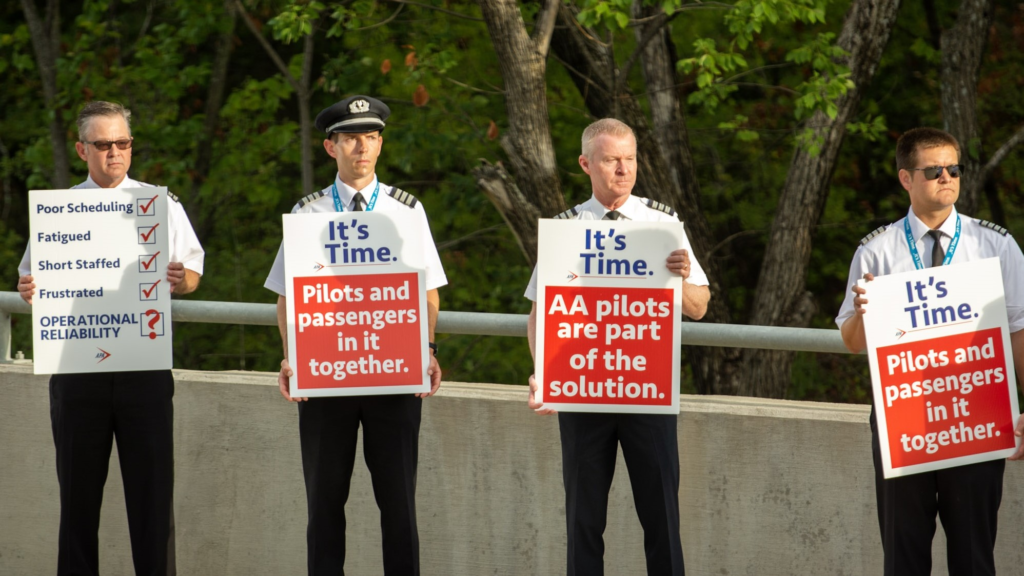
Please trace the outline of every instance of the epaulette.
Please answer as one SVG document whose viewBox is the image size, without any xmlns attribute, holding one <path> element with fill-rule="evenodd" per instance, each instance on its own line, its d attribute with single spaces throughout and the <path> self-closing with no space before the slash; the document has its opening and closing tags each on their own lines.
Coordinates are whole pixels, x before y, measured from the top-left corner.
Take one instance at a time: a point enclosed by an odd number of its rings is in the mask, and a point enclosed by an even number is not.
<svg viewBox="0 0 1024 576">
<path fill-rule="evenodd" d="M 879 227 L 873 231 L 863 238 L 860 242 L 861 246 L 866 245 L 873 239 L 884 232 L 888 227 L 890 225 L 884 225 Z"/>
<path fill-rule="evenodd" d="M 393 187 L 386 193 L 399 202 L 406 205 L 410 208 L 414 208 L 418 202 L 416 198 L 410 194 L 402 190 L 395 187 Z"/>
<path fill-rule="evenodd" d="M 322 190 L 310 194 L 301 199 L 297 204 L 299 208 L 301 208 L 308 204 L 317 200 L 325 196 L 327 191 Z"/>
<path fill-rule="evenodd" d="M 178 197 L 169 191 L 167 193 L 167 198 L 176 202 L 181 203 Z"/>
<path fill-rule="evenodd" d="M 665 204 L 655 200 L 647 198 L 642 198 L 641 202 L 651 209 L 661 211 L 674 217 L 676 216 L 676 211 L 669 206 Z"/>
<path fill-rule="evenodd" d="M 982 227 L 990 229 L 1006 237 L 1009 233 L 1007 229 L 992 222 L 980 219 L 976 219 L 977 223 Z"/>
<path fill-rule="evenodd" d="M 578 213 L 575 207 L 574 207 L 552 217 L 554 219 L 573 219 Z"/>
</svg>

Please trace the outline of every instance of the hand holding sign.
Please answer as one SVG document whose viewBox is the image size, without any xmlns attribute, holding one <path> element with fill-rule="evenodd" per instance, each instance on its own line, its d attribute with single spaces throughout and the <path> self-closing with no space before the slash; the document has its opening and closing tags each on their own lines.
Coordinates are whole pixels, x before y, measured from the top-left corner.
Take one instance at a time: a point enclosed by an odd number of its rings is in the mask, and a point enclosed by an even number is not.
<svg viewBox="0 0 1024 576">
<path fill-rule="evenodd" d="M 279 390 L 283 397 L 290 402 L 300 402 L 308 400 L 308 398 L 302 397 L 294 397 L 290 395 L 289 390 L 290 386 L 289 382 L 294 373 L 289 364 L 287 359 L 283 359 L 281 363 L 281 368 L 278 377 Z"/>
<path fill-rule="evenodd" d="M 539 402 L 536 398 L 538 390 L 538 384 L 534 375 L 531 374 L 529 378 L 529 384 L 528 407 L 533 410 L 538 414 L 543 415 L 549 415 L 558 413 L 555 410 L 543 407 L 543 402 Z"/>
<path fill-rule="evenodd" d="M 34 280 L 32 275 L 24 275 L 19 278 L 18 288 L 19 294 L 25 302 L 31 305 L 32 303 L 32 297 L 35 293 L 35 287 Z"/>
</svg>

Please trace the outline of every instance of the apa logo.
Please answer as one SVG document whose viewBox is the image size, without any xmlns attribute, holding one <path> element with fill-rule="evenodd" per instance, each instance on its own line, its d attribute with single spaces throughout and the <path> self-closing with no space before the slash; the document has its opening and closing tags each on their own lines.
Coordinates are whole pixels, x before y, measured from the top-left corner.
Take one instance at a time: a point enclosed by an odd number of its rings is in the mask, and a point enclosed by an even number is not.
<svg viewBox="0 0 1024 576">
<path fill-rule="evenodd" d="M 569 282 L 573 281 L 579 277 L 579 276 L 571 271 L 569 271 L 569 273 L 567 277 L 566 277 Z"/>
<path fill-rule="evenodd" d="M 100 348 L 96 348 L 100 351 L 94 356 L 98 359 L 97 363 L 100 363 L 110 357 L 112 354 Z"/>
<path fill-rule="evenodd" d="M 317 262 L 313 267 L 314 272 L 315 271 L 318 271 L 324 268 L 325 266 Z"/>
<path fill-rule="evenodd" d="M 901 329 L 897 329 L 895 336 L 897 340 L 901 338 L 906 334 L 906 331 L 905 331 Z"/>
</svg>

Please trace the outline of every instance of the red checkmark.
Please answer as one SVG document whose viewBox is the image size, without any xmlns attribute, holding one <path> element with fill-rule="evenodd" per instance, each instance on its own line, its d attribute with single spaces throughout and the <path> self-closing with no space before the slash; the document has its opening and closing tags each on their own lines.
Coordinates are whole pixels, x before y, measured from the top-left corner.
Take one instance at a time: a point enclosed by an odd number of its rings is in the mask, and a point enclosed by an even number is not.
<svg viewBox="0 0 1024 576">
<path fill-rule="evenodd" d="M 151 289 L 142 289 L 143 293 L 146 298 L 150 298 L 156 287 L 159 284 L 160 280 L 158 280 L 158 281 L 152 284 L 150 288 Z"/>
<path fill-rule="evenodd" d="M 147 213 L 152 205 L 155 201 L 158 196 L 154 196 L 153 198 L 149 200 L 149 202 L 144 205 L 140 205 L 140 210 L 143 214 Z"/>
<path fill-rule="evenodd" d="M 146 233 L 140 233 L 144 241 L 148 242 L 150 238 L 155 230 L 159 225 L 160 224 L 156 224 Z"/>
<path fill-rule="evenodd" d="M 150 266 L 156 258 L 160 253 L 159 251 L 151 257 L 148 261 L 143 261 L 141 262 L 144 268 L 144 269 L 148 270 Z"/>
</svg>

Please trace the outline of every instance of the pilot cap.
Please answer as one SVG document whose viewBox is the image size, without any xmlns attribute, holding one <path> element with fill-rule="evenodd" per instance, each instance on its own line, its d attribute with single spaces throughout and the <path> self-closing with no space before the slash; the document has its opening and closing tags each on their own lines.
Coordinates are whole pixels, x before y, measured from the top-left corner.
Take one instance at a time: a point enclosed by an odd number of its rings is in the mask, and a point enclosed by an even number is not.
<svg viewBox="0 0 1024 576">
<path fill-rule="evenodd" d="M 335 133 L 362 133 L 383 130 L 390 111 L 389 107 L 378 99 L 362 95 L 357 95 L 345 99 L 321 111 L 315 119 L 315 127 L 329 135 Z"/>
</svg>

